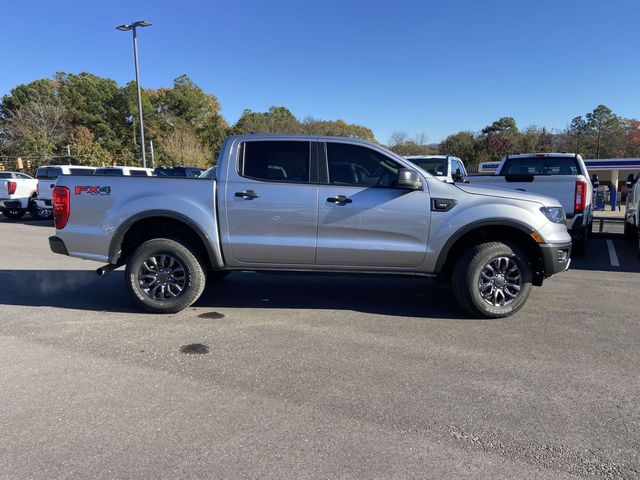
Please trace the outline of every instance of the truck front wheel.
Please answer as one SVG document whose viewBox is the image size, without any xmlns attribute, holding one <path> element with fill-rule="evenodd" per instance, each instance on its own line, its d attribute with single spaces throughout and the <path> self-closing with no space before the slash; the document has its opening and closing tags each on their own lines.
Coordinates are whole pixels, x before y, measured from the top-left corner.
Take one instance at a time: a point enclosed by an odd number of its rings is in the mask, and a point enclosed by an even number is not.
<svg viewBox="0 0 640 480">
<path fill-rule="evenodd" d="M 487 318 L 500 318 L 509 316 L 518 311 L 525 303 L 530 293 L 532 282 L 532 271 L 529 260 L 525 253 L 515 246 L 499 242 L 488 242 L 471 247 L 458 261 L 454 268 L 452 280 L 455 295 L 460 304 L 472 315 Z"/>
<path fill-rule="evenodd" d="M 125 273 L 127 287 L 134 300 L 143 308 L 154 313 L 176 313 L 190 306 L 199 298 L 205 286 L 206 279 L 203 267 L 188 245 L 176 240 L 164 238 L 155 238 L 142 243 L 128 260 Z"/>
</svg>

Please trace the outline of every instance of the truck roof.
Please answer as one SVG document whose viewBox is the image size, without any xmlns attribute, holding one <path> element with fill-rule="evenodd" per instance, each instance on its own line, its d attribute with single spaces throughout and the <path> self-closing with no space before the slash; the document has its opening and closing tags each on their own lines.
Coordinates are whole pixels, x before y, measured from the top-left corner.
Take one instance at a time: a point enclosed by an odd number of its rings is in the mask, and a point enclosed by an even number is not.
<svg viewBox="0 0 640 480">
<path fill-rule="evenodd" d="M 562 152 L 530 152 L 532 153 L 511 154 L 504 157 L 504 159 L 509 158 L 509 159 L 520 158 L 543 157 L 568 157 L 573 158 L 578 155 L 574 153 Z"/>
<path fill-rule="evenodd" d="M 257 139 L 266 140 L 298 140 L 321 141 L 333 141 L 338 140 L 347 141 L 351 143 L 356 143 L 379 147 L 381 146 L 372 142 L 354 137 L 334 136 L 311 135 L 303 134 L 245 134 L 243 135 L 237 135 L 228 137 L 229 140 L 233 139 L 242 140 L 253 140 Z"/>
</svg>

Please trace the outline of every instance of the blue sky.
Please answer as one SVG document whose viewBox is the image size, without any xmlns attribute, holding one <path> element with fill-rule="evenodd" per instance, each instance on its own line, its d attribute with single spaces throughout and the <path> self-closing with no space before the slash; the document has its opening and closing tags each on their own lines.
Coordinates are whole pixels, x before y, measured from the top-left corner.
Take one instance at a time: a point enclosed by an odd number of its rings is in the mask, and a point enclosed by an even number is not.
<svg viewBox="0 0 640 480">
<path fill-rule="evenodd" d="M 0 64 L 0 94 L 6 94 L 17 84 L 52 75 L 57 71 L 78 72 L 85 71 L 112 78 L 122 85 L 133 78 L 131 34 L 114 30 L 115 25 L 145 18 L 154 25 L 140 31 L 139 40 L 142 86 L 154 88 L 168 85 L 184 72 L 206 91 L 215 94 L 222 104 L 222 114 L 233 124 L 246 107 L 260 112 L 275 104 L 288 107 L 297 117 L 311 116 L 322 119 L 342 119 L 371 127 L 379 141 L 386 142 L 393 131 L 402 130 L 411 134 L 426 133 L 431 143 L 462 129 L 476 131 L 502 116 L 514 116 L 521 128 L 531 124 L 557 129 L 565 128 L 573 117 L 588 112 L 602 102 L 624 117 L 640 117 L 640 2 L 636 0 L 553 0 L 323 1 L 147 1 L 6 1 L 1 8 L 3 46 Z"/>
</svg>

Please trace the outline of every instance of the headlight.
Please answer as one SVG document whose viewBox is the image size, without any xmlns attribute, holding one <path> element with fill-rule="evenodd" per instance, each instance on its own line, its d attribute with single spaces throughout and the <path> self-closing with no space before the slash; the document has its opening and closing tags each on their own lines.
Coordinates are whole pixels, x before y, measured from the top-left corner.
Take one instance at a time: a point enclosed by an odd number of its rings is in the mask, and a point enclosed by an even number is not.
<svg viewBox="0 0 640 480">
<path fill-rule="evenodd" d="M 552 222 L 560 224 L 564 224 L 566 221 L 566 215 L 562 207 L 540 207 L 540 211 Z"/>
</svg>

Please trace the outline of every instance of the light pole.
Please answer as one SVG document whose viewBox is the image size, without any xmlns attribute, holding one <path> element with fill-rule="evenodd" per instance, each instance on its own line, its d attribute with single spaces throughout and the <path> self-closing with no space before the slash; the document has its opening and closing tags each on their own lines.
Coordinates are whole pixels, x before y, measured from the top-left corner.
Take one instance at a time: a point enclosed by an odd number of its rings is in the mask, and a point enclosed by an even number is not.
<svg viewBox="0 0 640 480">
<path fill-rule="evenodd" d="M 137 51 L 137 40 L 136 27 L 147 27 L 151 25 L 151 23 L 144 21 L 137 21 L 130 24 L 124 24 L 115 28 L 118 30 L 123 31 L 127 31 L 131 30 L 133 33 L 133 43 L 134 57 L 136 81 L 138 110 L 139 114 L 140 133 L 142 160 L 143 167 L 146 168 L 146 159 L 145 144 L 143 120 L 141 93 L 139 78 L 138 56 Z"/>
</svg>

